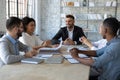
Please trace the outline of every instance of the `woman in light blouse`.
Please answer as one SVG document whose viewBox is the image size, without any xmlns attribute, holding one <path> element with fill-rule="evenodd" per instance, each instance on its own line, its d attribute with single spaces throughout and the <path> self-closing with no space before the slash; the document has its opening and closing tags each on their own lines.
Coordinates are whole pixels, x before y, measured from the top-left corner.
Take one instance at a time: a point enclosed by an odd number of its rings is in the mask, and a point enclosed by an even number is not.
<svg viewBox="0 0 120 80">
<path fill-rule="evenodd" d="M 24 28 L 24 32 L 22 33 L 22 37 L 19 38 L 20 41 L 24 44 L 28 46 L 33 48 L 38 49 L 42 47 L 48 46 L 52 43 L 51 42 L 50 40 L 44 41 L 42 41 L 39 37 L 34 34 L 35 27 L 36 23 L 35 25 L 35 20 L 32 18 L 26 17 L 25 16 L 22 20 Z"/>
</svg>

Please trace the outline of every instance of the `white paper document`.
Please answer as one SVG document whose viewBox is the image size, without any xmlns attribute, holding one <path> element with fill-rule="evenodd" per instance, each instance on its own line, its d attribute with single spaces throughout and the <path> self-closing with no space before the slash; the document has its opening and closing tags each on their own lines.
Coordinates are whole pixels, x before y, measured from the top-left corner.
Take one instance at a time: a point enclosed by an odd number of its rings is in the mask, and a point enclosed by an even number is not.
<svg viewBox="0 0 120 80">
<path fill-rule="evenodd" d="M 40 48 L 40 50 L 59 50 L 60 49 L 62 45 L 62 41 L 61 41 L 58 47 L 53 48 L 49 48 L 45 47 L 46 48 Z"/>
<path fill-rule="evenodd" d="M 32 58 L 36 58 L 41 59 L 46 59 L 53 56 L 52 54 L 37 54 L 37 55 Z"/>
<path fill-rule="evenodd" d="M 70 63 L 75 64 L 75 63 L 79 63 L 80 62 L 76 60 L 72 58 L 73 59 L 67 59 Z"/>
<path fill-rule="evenodd" d="M 69 59 L 73 57 L 69 54 L 66 54 L 64 55 L 63 56 L 68 59 L 69 57 Z M 79 54 L 79 57 L 83 58 L 87 58 L 89 57 L 83 54 Z"/>
<path fill-rule="evenodd" d="M 62 55 L 71 63 L 79 63 L 79 61 L 78 61 L 73 58 L 72 57 L 70 54 L 65 54 L 67 55 Z M 83 54 L 79 54 L 79 57 L 83 58 L 87 58 L 89 57 Z"/>
<path fill-rule="evenodd" d="M 23 63 L 26 63 L 37 64 L 41 63 L 43 60 L 42 59 L 32 58 L 26 58 L 20 61 Z"/>
</svg>

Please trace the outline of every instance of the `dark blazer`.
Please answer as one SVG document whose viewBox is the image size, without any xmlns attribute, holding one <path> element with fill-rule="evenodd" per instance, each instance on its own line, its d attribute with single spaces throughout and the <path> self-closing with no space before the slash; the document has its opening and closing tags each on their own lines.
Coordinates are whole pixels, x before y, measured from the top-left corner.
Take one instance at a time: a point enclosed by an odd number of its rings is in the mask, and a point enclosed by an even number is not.
<svg viewBox="0 0 120 80">
<path fill-rule="evenodd" d="M 60 40 L 61 36 L 63 41 L 67 39 L 68 38 L 68 34 L 67 27 L 64 27 L 60 29 L 57 33 L 52 39 L 53 40 L 53 44 L 59 42 L 59 38 Z M 73 35 L 73 39 L 72 40 L 77 42 L 77 44 L 81 44 L 81 42 L 79 40 L 80 37 L 85 36 L 83 31 L 82 28 L 78 27 L 79 26 L 74 26 Z"/>
</svg>

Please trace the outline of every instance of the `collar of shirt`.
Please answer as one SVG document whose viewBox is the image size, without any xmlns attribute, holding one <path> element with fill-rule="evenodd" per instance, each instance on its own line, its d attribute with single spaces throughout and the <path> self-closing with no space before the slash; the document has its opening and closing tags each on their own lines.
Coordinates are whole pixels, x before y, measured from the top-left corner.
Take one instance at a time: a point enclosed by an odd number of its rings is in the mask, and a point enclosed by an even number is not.
<svg viewBox="0 0 120 80">
<path fill-rule="evenodd" d="M 31 35 L 25 32 L 24 34 L 30 37 L 34 35 L 34 34 Z"/>
<path fill-rule="evenodd" d="M 13 37 L 8 34 L 6 34 L 8 39 L 13 43 L 11 44 L 15 44 L 19 41 L 17 40 L 16 40 L 13 38 L 11 38 Z"/>
<path fill-rule="evenodd" d="M 117 37 L 115 37 L 108 42 L 107 42 L 106 46 L 107 44 L 107 46 L 114 42 L 119 42 L 120 40 L 120 38 L 116 36 Z"/>
<path fill-rule="evenodd" d="M 68 33 L 69 32 L 73 32 L 74 28 L 73 26 L 73 29 L 71 31 L 67 28 Z"/>
<path fill-rule="evenodd" d="M 68 28 L 67 27 L 68 35 L 68 39 L 69 37 L 72 41 L 73 37 L 73 33 L 74 27 L 73 28 L 70 32 Z"/>
</svg>

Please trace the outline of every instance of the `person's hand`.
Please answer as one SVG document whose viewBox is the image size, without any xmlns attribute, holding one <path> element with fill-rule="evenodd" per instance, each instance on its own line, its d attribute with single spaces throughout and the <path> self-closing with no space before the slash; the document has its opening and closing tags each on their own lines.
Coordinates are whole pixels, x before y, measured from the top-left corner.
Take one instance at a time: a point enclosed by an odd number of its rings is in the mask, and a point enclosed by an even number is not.
<svg viewBox="0 0 120 80">
<path fill-rule="evenodd" d="M 85 37 L 84 36 L 80 38 L 80 41 L 85 44 L 86 43 L 90 41 Z"/>
<path fill-rule="evenodd" d="M 74 48 L 70 50 L 71 56 L 76 59 L 77 58 L 79 58 L 78 54 L 79 52 L 80 51 L 76 48 Z"/>
<path fill-rule="evenodd" d="M 43 46 L 35 46 L 31 48 L 34 50 L 40 50 L 38 49 L 45 47 Z"/>
<path fill-rule="evenodd" d="M 93 47 L 92 43 L 85 37 L 84 36 L 80 38 L 80 41 L 86 45 L 90 48 Z"/>
<path fill-rule="evenodd" d="M 62 43 L 65 45 L 75 45 L 75 42 L 72 40 L 68 38 Z"/>
<path fill-rule="evenodd" d="M 78 53 L 75 53 L 71 52 L 71 56 L 76 59 L 76 58 L 80 58 L 79 57 Z"/>
<path fill-rule="evenodd" d="M 51 40 L 46 40 L 48 41 L 44 41 L 42 45 L 42 46 L 46 47 L 50 45 L 51 45 Z"/>
<path fill-rule="evenodd" d="M 79 51 L 77 48 L 72 48 L 71 50 L 70 48 L 70 53 L 77 53 L 78 55 Z"/>
<path fill-rule="evenodd" d="M 26 52 L 24 56 L 30 58 L 34 56 L 38 53 L 37 50 L 31 50 L 33 51 Z"/>
<path fill-rule="evenodd" d="M 55 48 L 59 46 L 61 44 L 54 44 L 56 45 L 51 45 L 52 48 Z"/>
</svg>

